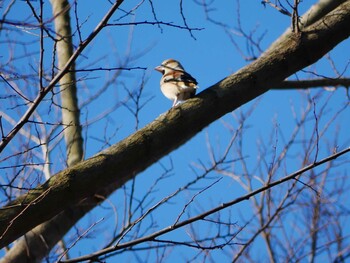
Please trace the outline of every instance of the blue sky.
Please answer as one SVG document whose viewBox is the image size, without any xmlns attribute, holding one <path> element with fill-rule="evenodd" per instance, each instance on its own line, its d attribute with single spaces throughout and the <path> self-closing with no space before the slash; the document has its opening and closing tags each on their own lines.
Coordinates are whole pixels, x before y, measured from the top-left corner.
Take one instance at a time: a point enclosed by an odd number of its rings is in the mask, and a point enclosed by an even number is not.
<svg viewBox="0 0 350 263">
<path fill-rule="evenodd" d="M 204 9 L 194 1 L 183 1 L 183 11 L 189 27 L 202 29 L 193 32 L 194 39 L 188 31 L 162 25 L 160 29 L 155 25 L 139 25 L 131 28 L 126 26 L 113 26 L 105 28 L 87 49 L 77 63 L 77 68 L 108 67 L 118 67 L 125 58 L 125 54 L 138 57 L 128 66 L 148 68 L 144 71 L 140 70 L 128 71 L 122 74 L 99 99 L 81 110 L 81 123 L 90 122 L 112 107 L 126 96 L 123 86 L 133 91 L 140 87 L 142 76 L 146 80 L 142 100 L 146 101 L 150 99 L 141 111 L 139 117 L 139 127 L 142 127 L 170 108 L 172 103 L 163 96 L 159 89 L 160 74 L 152 69 L 164 60 L 170 58 L 178 59 L 197 80 L 200 86 L 199 93 L 250 62 L 243 59 L 222 27 L 206 21 Z M 232 135 L 227 129 L 227 124 L 237 129 L 238 125 L 234 118 L 256 106 L 253 112 L 246 121 L 247 128 L 244 132 L 244 152 L 252 168 L 259 157 L 258 148 L 261 144 L 272 146 L 269 158 L 273 159 L 271 152 L 274 146 L 279 150 L 283 148 L 283 137 L 288 138 L 295 126 L 294 111 L 299 116 L 304 111 L 307 96 L 315 101 L 316 110 L 326 103 L 327 109 L 318 124 L 323 127 L 340 107 L 348 103 L 345 88 L 338 88 L 335 92 L 323 93 L 321 97 L 316 97 L 320 90 L 302 91 L 295 90 L 279 91 L 270 91 L 232 113 L 225 116 L 208 127 L 184 145 L 159 162 L 167 168 L 173 167 L 170 177 L 159 183 L 157 190 L 149 201 L 149 206 L 156 203 L 194 178 L 194 170 L 201 173 L 197 166 L 201 161 L 209 166 L 208 137 L 218 157 L 223 153 Z M 290 18 L 282 15 L 269 6 L 264 7 L 259 0 L 240 1 L 239 8 L 236 1 L 213 1 L 210 14 L 212 19 L 226 24 L 229 32 L 241 50 L 248 56 L 246 40 L 238 34 L 238 9 L 241 26 L 247 34 L 254 30 L 254 40 L 264 36 L 260 43 L 263 51 L 290 26 Z M 84 129 L 84 138 L 86 145 L 86 157 L 91 157 L 107 146 L 102 140 L 106 140 L 111 144 L 116 143 L 134 132 L 135 122 L 130 113 L 125 107 L 120 107 L 109 115 Z M 98 249 L 105 239 L 109 237 L 116 224 L 119 226 L 121 219 L 117 219 L 108 201 L 81 221 L 78 230 L 83 231 L 95 222 L 104 217 L 103 223 L 98 224 L 90 234 L 94 238 L 81 241 L 72 249 L 71 256 L 77 256 Z M 192 215 L 238 197 L 245 192 L 233 179 L 224 176 L 220 181 L 207 191 L 199 196 L 189 212 Z M 159 209 L 156 229 L 160 229 L 172 223 L 184 206 L 199 189 L 207 186 L 222 176 L 214 173 L 210 179 L 202 181 L 193 190 L 183 192 L 171 203 Z M 78 2 L 79 23 L 83 23 L 81 30 L 84 39 L 93 29 L 109 7 L 108 1 L 97 1 L 87 0 Z M 331 144 L 334 138 L 335 131 L 339 126 L 338 143 L 339 150 L 349 146 L 349 109 L 345 109 L 322 139 L 319 157 L 323 159 L 328 153 L 327 143 Z M 82 103 L 97 91 L 114 72 L 99 72 L 78 73 L 79 84 L 79 102 Z M 166 1 L 154 0 L 153 5 L 158 21 L 183 25 L 178 1 L 170 0 Z M 136 180 L 136 196 L 139 200 L 163 171 L 161 166 L 157 163 L 138 176 Z M 119 11 L 110 22 L 150 21 L 154 20 L 150 3 L 146 1 L 129 17 L 116 21 L 123 13 Z M 348 56 L 349 40 L 338 46 L 331 54 L 340 72 L 347 70 Z M 240 225 L 250 214 L 250 202 L 245 202 L 226 212 L 223 216 L 230 217 Z M 301 148 L 297 145 L 292 148 L 290 159 L 280 172 L 280 176 L 300 168 Z M 0 35 L 4 38 L 15 38 L 19 40 L 33 41 L 27 51 L 38 49 L 38 37 L 32 34 L 37 32 L 29 30 L 13 36 Z M 331 77 L 336 77 L 332 71 L 328 59 L 324 59 L 307 70 Z M 23 17 L 30 16 L 30 11 L 25 1 L 17 1 L 8 18 L 16 20 L 19 14 Z M 120 190 L 109 199 L 119 210 L 118 215 L 122 217 L 122 208 L 124 204 L 124 191 Z M 38 62 L 38 54 L 33 54 L 17 66 L 31 72 Z M 194 253 L 179 249 L 176 253 L 172 253 L 168 262 L 180 262 Z M 311 114 L 304 131 L 298 140 L 307 140 L 311 135 L 315 123 Z M 45 57 L 48 69 L 52 59 L 52 43 L 47 39 Z M 116 258 L 126 262 L 135 262 L 136 258 L 130 252 Z M 48 113 L 47 108 L 43 107 L 39 110 L 47 121 L 55 114 L 55 109 Z M 121 6 L 124 11 L 134 7 L 141 1 L 126 1 Z M 224 255 L 220 250 L 214 252 L 213 257 L 218 260 L 230 260 L 230 256 Z M 300 6 L 301 14 L 317 1 L 303 1 Z M 185 230 L 180 230 L 173 235 L 174 239 L 189 238 Z M 64 160 L 63 145 L 55 150 L 57 160 Z M 62 169 L 62 161 L 52 164 L 52 172 L 57 172 Z M 47 18 L 51 18 L 50 3 L 45 1 L 45 13 Z M 7 60 L 6 50 L 8 46 L 1 44 L 2 61 Z M 270 133 L 276 133 L 274 139 L 275 145 L 269 144 Z M 231 167 L 236 173 L 243 173 L 237 164 Z M 306 78 L 313 74 L 298 73 L 298 78 Z M 33 89 L 26 92 L 35 94 L 37 84 L 33 81 Z M 204 224 L 200 230 L 216 231 Z M 348 167 L 341 166 L 340 172 L 348 173 Z M 18 54 L 24 52 L 22 47 L 16 47 Z M 32 6 L 39 7 L 39 1 L 34 1 Z M 75 34 L 75 44 L 79 45 L 79 40 Z M 128 194 L 130 187 L 129 182 L 125 187 Z M 259 245 L 255 257 L 259 259 Z M 231 160 L 236 157 L 232 151 Z M 74 229 L 69 235 L 76 234 Z M 256 187 L 262 184 L 256 181 Z M 255 56 L 260 54 L 255 49 Z"/>
</svg>

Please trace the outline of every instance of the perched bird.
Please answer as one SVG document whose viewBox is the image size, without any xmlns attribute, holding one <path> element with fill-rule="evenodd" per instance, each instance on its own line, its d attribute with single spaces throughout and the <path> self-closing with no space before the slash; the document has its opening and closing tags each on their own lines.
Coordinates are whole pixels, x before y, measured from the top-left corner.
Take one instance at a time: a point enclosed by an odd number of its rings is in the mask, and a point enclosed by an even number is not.
<svg viewBox="0 0 350 263">
<path fill-rule="evenodd" d="M 160 81 L 160 86 L 161 90 L 165 97 L 173 101 L 172 107 L 177 105 L 194 96 L 198 87 L 196 79 L 192 77 L 189 73 L 186 72 L 181 64 L 177 61 L 173 59 L 168 59 L 163 61 L 161 65 L 154 69 L 164 74 L 163 75 Z"/>
</svg>

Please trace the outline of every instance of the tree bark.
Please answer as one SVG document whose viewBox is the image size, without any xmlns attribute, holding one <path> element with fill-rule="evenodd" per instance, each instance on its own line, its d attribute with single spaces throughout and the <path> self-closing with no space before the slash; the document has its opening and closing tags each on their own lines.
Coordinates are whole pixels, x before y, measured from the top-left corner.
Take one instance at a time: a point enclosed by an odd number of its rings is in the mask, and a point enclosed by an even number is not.
<svg viewBox="0 0 350 263">
<path fill-rule="evenodd" d="M 77 91 L 75 73 L 75 63 L 72 63 L 70 70 L 59 80 L 60 88 L 61 103 L 62 121 L 64 126 L 64 136 L 66 144 L 67 163 L 70 167 L 83 159 L 83 141 L 81 133 L 81 127 L 79 119 L 80 115 L 77 98 Z M 73 53 L 73 48 L 71 32 L 71 27 L 69 11 L 70 11 L 70 6 L 68 0 L 51 0 L 52 7 L 56 32 L 59 38 L 57 45 L 57 49 L 58 68 L 61 69 L 66 65 Z"/>
<path fill-rule="evenodd" d="M 350 35 L 350 1 L 347 1 L 318 21 L 303 29 L 300 34 L 289 33 L 274 43 L 274 48 L 270 49 L 254 62 L 214 85 L 186 103 L 172 109 L 129 137 L 86 161 L 81 162 L 58 173 L 41 186 L 16 199 L 3 208 L 0 213 L 0 231 L 1 235 L 0 246 L 5 246 L 37 225 L 59 213 L 71 205 L 111 185 L 116 189 L 158 160 L 187 141 L 212 122 L 265 92 L 271 87 L 275 87 L 290 75 L 315 62 Z"/>
</svg>

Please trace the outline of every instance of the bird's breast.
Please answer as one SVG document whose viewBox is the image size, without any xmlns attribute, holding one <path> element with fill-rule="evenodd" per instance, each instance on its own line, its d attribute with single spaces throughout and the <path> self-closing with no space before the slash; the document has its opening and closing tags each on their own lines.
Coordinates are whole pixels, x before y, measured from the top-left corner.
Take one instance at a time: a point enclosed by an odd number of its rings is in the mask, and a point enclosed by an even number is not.
<svg viewBox="0 0 350 263">
<path fill-rule="evenodd" d="M 161 90 L 165 97 L 169 98 L 167 99 L 175 100 L 178 95 L 180 92 L 180 87 L 178 85 L 171 83 L 165 83 L 161 84 Z"/>
</svg>

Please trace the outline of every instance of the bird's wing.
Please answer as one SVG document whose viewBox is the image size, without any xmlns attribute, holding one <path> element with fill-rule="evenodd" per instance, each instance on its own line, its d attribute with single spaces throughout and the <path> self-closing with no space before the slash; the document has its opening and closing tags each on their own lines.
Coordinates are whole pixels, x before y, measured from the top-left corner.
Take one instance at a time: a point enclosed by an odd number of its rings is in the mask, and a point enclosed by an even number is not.
<svg viewBox="0 0 350 263">
<path fill-rule="evenodd" d="M 191 86 L 195 87 L 198 83 L 195 78 L 194 78 L 188 73 L 184 71 L 174 71 L 164 76 L 164 82 L 177 82 L 179 86 L 180 86 L 182 81 L 185 86 Z"/>
</svg>

